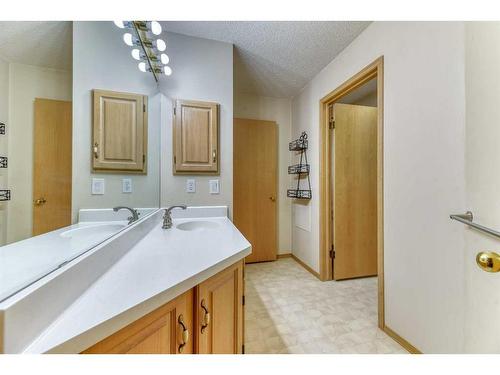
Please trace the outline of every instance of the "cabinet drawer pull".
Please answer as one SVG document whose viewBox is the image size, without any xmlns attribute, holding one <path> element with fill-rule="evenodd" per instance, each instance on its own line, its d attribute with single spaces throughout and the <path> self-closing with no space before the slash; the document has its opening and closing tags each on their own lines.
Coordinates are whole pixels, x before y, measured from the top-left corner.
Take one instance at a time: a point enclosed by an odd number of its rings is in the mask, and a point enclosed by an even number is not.
<svg viewBox="0 0 500 375">
<path fill-rule="evenodd" d="M 214 148 L 213 152 L 212 157 L 213 155 L 213 162 L 215 163 L 217 160 L 217 152 Z"/>
<path fill-rule="evenodd" d="M 205 302 L 204 298 L 201 302 L 201 307 L 204 311 L 204 315 L 201 327 L 201 333 L 203 333 L 210 323 L 210 313 L 207 308 Z"/>
<path fill-rule="evenodd" d="M 98 144 L 96 141 L 93 148 L 94 158 L 97 159 L 98 159 L 99 155 L 98 150 Z"/>
<path fill-rule="evenodd" d="M 189 331 L 186 326 L 183 319 L 183 314 L 179 315 L 178 322 L 181 325 L 182 329 L 182 341 L 178 349 L 179 353 L 182 353 L 185 347 L 189 340 Z"/>
</svg>

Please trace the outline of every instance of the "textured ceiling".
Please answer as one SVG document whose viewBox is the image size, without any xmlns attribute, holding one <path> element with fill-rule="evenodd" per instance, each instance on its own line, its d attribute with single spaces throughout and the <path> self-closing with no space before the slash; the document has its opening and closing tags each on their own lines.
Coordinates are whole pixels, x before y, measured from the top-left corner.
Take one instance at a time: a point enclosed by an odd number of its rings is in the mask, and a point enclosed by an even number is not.
<svg viewBox="0 0 500 375">
<path fill-rule="evenodd" d="M 0 58 L 9 62 L 19 63 L 71 71 L 72 67 L 72 23 L 61 21 L 56 22 L 48 21 L 0 21 Z"/>
<path fill-rule="evenodd" d="M 235 45 L 235 63 L 234 67 L 235 91 L 275 97 L 293 97 L 323 68 L 331 61 L 353 40 L 368 26 L 370 22 L 318 21 L 275 21 L 271 22 L 263 21 L 169 21 L 161 23 L 165 30 L 177 33 L 232 43 Z"/>
</svg>

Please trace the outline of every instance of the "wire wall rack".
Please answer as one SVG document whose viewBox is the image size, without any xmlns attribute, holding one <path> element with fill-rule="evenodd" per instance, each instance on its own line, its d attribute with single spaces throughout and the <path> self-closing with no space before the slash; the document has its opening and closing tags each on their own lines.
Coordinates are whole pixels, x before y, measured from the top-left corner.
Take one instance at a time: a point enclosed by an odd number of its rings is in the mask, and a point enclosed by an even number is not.
<svg viewBox="0 0 500 375">
<path fill-rule="evenodd" d="M 295 189 L 287 189 L 287 197 L 291 198 L 300 199 L 312 199 L 312 193 L 309 174 L 310 172 L 310 166 L 307 159 L 308 137 L 306 132 L 302 132 L 301 136 L 296 140 L 289 143 L 289 151 L 300 151 L 300 159 L 299 164 L 292 165 L 288 167 L 288 174 L 297 175 L 297 185 Z M 307 176 L 308 189 L 301 189 L 300 185 L 303 176 Z"/>
</svg>

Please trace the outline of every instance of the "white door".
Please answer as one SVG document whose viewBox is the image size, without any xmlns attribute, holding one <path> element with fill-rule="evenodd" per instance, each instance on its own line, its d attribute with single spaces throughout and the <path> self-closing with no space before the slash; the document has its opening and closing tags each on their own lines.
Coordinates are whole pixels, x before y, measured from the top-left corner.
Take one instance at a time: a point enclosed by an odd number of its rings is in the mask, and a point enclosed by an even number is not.
<svg viewBox="0 0 500 375">
<path fill-rule="evenodd" d="M 466 156 L 466 208 L 473 212 L 475 222 L 500 231 L 500 22 L 473 22 L 466 24 Z M 465 226 L 465 311 L 464 352 L 483 353 L 500 353 L 500 273 L 491 273 L 481 270 L 476 264 L 476 254 L 481 251 L 493 251 L 500 254 L 500 240 Z M 453 225 L 463 225 L 458 222 Z"/>
</svg>

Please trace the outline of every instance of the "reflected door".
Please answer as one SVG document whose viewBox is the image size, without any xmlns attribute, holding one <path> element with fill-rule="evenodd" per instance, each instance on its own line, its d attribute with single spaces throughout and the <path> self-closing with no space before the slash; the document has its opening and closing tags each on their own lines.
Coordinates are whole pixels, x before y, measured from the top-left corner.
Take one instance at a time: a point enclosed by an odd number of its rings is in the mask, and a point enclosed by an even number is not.
<svg viewBox="0 0 500 375">
<path fill-rule="evenodd" d="M 39 235 L 71 224 L 72 160 L 72 102 L 36 98 L 35 103 L 34 151 L 33 196 L 33 235 Z"/>
<path fill-rule="evenodd" d="M 277 227 L 276 223 L 277 217 L 276 213 L 277 205 L 276 199 L 277 171 L 277 130 L 276 123 L 271 121 L 240 119 L 234 119 L 233 178 L 234 223 L 252 245 L 252 254 L 246 258 L 246 263 L 276 260 L 277 250 Z"/>
<path fill-rule="evenodd" d="M 335 255 L 333 267 L 335 280 L 376 275 L 377 271 L 377 108 L 364 106 L 344 104 L 334 104 L 334 136 L 333 215 L 333 239 Z"/>
</svg>

